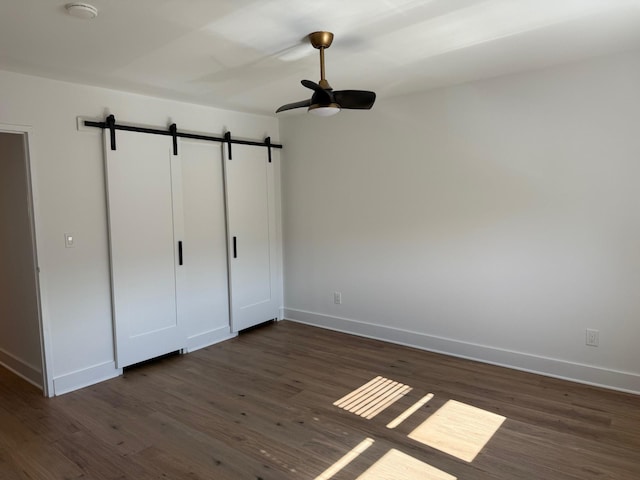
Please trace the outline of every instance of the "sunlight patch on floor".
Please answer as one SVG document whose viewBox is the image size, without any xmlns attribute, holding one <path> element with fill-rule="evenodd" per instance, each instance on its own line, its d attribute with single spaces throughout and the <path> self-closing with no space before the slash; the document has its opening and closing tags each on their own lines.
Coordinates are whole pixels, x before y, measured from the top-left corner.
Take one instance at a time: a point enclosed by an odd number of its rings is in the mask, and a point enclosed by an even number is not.
<svg viewBox="0 0 640 480">
<path fill-rule="evenodd" d="M 337 461 L 330 467 L 318 476 L 315 480 L 328 480 L 338 473 L 374 443 L 374 439 L 367 438 L 359 444 Z"/>
<path fill-rule="evenodd" d="M 429 394 L 425 396 L 389 423 L 387 424 L 387 428 L 393 429 L 400 425 L 403 421 L 409 417 L 433 398 L 433 394 L 429 393 Z"/>
<path fill-rule="evenodd" d="M 400 479 L 405 480 L 457 480 L 455 477 L 432 466 L 395 449 L 392 449 L 381 458 L 357 478 L 357 480 L 396 480 Z"/>
<path fill-rule="evenodd" d="M 384 377 L 378 376 L 362 386 L 333 403 L 333 405 L 360 416 L 369 419 L 373 418 L 378 414 L 412 390 L 411 387 Z"/>
<path fill-rule="evenodd" d="M 485 410 L 452 400 L 448 400 L 443 406 L 409 434 L 409 438 L 468 462 L 471 462 L 488 442 L 504 422 L 505 417 L 493 413 Z"/>
</svg>

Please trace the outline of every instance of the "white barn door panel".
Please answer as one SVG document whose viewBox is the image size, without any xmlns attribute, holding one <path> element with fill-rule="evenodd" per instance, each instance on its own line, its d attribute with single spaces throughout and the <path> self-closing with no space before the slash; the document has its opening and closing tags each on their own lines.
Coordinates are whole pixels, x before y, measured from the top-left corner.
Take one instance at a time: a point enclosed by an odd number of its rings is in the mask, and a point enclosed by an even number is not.
<svg viewBox="0 0 640 480">
<path fill-rule="evenodd" d="M 231 326 L 233 333 L 278 317 L 279 306 L 277 282 L 277 263 L 274 168 L 273 164 L 268 162 L 268 152 L 263 148 L 234 144 L 232 148 L 232 158 L 229 160 L 227 146 L 223 145 L 227 199 L 230 303 L 231 309 Z"/>
<path fill-rule="evenodd" d="M 117 132 L 117 150 L 110 150 L 109 131 L 104 132 L 110 238 L 112 282 L 112 294 L 116 351 L 116 365 L 120 368 L 187 347 L 186 334 L 181 319 L 181 306 L 178 300 L 184 287 L 184 269 L 179 265 L 178 242 L 186 241 L 183 234 L 180 158 L 172 155 L 171 138 L 124 131 Z"/>
<path fill-rule="evenodd" d="M 185 319 L 190 350 L 230 337 L 229 313 L 225 206 L 222 158 L 220 145 L 213 142 L 179 139 L 178 149 L 182 162 L 184 225 L 187 240 L 184 245 L 184 263 L 187 273 L 185 298 L 181 303 Z"/>
</svg>

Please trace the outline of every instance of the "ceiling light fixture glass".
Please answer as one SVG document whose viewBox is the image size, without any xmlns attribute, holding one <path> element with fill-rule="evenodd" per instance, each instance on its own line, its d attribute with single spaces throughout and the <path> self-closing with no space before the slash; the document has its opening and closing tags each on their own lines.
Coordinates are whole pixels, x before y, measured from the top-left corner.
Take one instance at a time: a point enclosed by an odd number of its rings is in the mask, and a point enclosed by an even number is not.
<svg viewBox="0 0 640 480">
<path fill-rule="evenodd" d="M 84 19 L 92 19 L 98 16 L 98 9 L 92 5 L 86 3 L 76 2 L 65 4 L 65 8 L 68 14 L 77 18 Z"/>
<path fill-rule="evenodd" d="M 335 103 L 332 103 L 328 105 L 319 105 L 317 104 L 309 106 L 308 112 L 318 116 L 326 117 L 335 115 L 340 112 L 341 109 L 339 105 Z"/>
</svg>

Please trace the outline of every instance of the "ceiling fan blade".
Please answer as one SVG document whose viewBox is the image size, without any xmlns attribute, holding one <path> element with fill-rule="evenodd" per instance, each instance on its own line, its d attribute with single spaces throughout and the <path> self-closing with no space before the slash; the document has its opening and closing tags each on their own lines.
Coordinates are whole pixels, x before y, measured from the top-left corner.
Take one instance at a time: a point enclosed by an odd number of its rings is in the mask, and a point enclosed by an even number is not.
<svg viewBox="0 0 640 480">
<path fill-rule="evenodd" d="M 315 82 L 308 80 L 302 80 L 301 83 L 304 87 L 308 88 L 315 91 L 323 90 L 323 89 L 320 85 Z"/>
<path fill-rule="evenodd" d="M 334 91 L 333 94 L 335 102 L 339 104 L 342 109 L 371 109 L 375 101 L 376 97 L 375 92 L 358 90 L 344 90 L 340 91 Z"/>
<path fill-rule="evenodd" d="M 276 112 L 277 113 L 288 110 L 294 109 L 296 108 L 307 107 L 311 105 L 311 100 L 309 99 L 310 100 L 306 100 L 288 104 L 282 106 L 277 109 Z"/>
</svg>

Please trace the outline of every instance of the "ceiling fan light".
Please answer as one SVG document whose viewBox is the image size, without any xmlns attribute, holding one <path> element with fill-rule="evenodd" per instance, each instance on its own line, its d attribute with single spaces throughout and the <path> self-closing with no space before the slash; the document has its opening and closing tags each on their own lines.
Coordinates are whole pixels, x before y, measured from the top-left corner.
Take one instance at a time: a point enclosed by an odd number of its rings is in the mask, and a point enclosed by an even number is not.
<svg viewBox="0 0 640 480">
<path fill-rule="evenodd" d="M 325 117 L 332 116 L 340 112 L 341 109 L 339 105 L 335 103 L 332 103 L 328 105 L 323 105 L 315 104 L 308 107 L 308 112 L 318 116 Z"/>
</svg>

